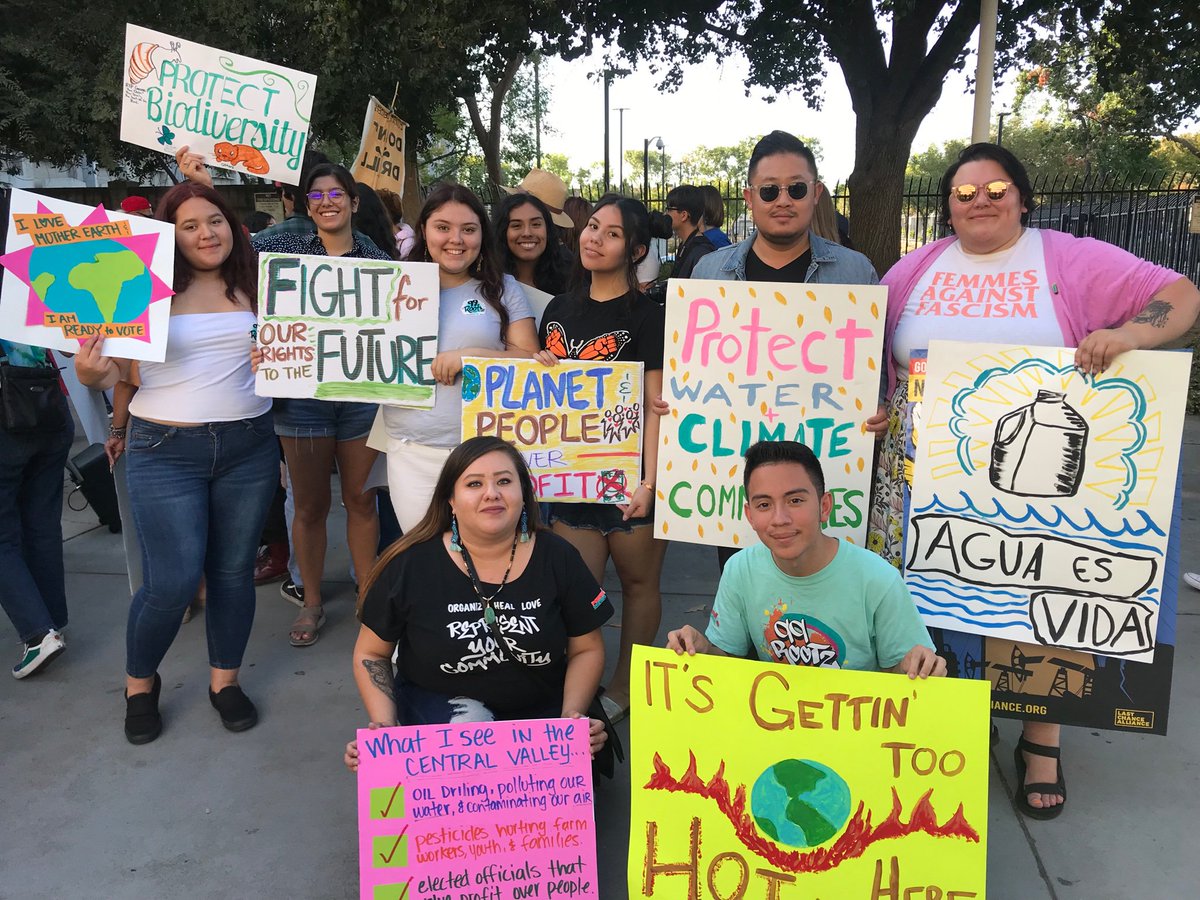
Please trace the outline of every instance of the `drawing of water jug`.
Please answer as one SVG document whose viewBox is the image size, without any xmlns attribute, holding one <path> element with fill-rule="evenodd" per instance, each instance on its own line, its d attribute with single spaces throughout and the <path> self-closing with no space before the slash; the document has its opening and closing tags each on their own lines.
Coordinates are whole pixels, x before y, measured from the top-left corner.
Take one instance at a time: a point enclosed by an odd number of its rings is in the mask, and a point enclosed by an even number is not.
<svg viewBox="0 0 1200 900">
<path fill-rule="evenodd" d="M 1039 389 L 1035 401 L 1001 417 L 996 426 L 989 471 L 991 485 L 1000 490 L 1017 495 L 1046 497 L 1074 496 L 1078 490 L 1083 472 L 1088 425 L 1081 415 L 1066 402 L 1064 393 Z"/>
</svg>

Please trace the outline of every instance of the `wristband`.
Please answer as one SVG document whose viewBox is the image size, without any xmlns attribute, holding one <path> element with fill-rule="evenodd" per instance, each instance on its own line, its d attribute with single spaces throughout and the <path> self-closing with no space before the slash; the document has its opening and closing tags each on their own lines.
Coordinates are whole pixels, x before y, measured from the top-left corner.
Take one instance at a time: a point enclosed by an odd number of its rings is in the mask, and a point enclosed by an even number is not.
<svg viewBox="0 0 1200 900">
<path fill-rule="evenodd" d="M 128 425 L 119 427 L 110 425 L 109 432 L 110 437 L 121 439 L 126 437 Z"/>
</svg>

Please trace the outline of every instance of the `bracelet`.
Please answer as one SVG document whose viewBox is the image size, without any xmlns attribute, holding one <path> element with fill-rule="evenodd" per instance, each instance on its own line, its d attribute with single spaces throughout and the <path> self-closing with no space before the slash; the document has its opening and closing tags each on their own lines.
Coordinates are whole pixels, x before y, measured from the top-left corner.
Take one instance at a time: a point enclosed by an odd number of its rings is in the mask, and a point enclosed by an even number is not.
<svg viewBox="0 0 1200 900">
<path fill-rule="evenodd" d="M 118 427 L 110 424 L 109 433 L 110 437 L 122 439 L 126 437 L 128 426 L 124 426 Z"/>
<path fill-rule="evenodd" d="M 653 495 L 654 491 L 654 487 L 653 483 L 646 481 L 642 481 L 638 487 L 643 487 L 650 491 Z"/>
</svg>

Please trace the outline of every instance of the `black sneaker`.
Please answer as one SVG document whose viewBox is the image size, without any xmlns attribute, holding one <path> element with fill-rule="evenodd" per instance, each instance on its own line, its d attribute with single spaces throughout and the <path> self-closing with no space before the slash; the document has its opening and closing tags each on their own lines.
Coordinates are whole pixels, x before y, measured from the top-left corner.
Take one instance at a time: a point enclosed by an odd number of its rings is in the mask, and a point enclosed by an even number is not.
<svg viewBox="0 0 1200 900">
<path fill-rule="evenodd" d="M 156 673 L 153 686 L 150 692 L 136 694 L 131 697 L 126 692 L 126 701 L 127 707 L 124 725 L 125 735 L 131 744 L 144 744 L 153 741 L 161 734 L 163 725 L 158 705 L 161 688 L 161 677 Z"/>
<path fill-rule="evenodd" d="M 218 694 L 209 690 L 210 702 L 220 715 L 223 724 L 226 729 L 235 732 L 244 731 L 254 726 L 258 720 L 258 715 L 255 707 L 237 684 L 225 687 Z"/>
<path fill-rule="evenodd" d="M 299 586 L 289 577 L 280 585 L 280 593 L 283 598 L 297 606 L 304 607 L 304 588 Z"/>
</svg>

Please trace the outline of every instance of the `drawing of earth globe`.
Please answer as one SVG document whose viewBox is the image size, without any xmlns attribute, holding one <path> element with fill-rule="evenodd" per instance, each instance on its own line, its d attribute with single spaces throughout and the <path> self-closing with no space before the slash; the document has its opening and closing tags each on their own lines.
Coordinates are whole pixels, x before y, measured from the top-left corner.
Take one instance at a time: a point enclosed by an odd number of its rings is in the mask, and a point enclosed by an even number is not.
<svg viewBox="0 0 1200 900">
<path fill-rule="evenodd" d="M 151 275 L 145 264 L 131 249 L 111 240 L 101 239 L 35 248 L 31 253 L 29 263 L 30 285 L 50 310 L 61 313 L 75 313 L 81 322 L 133 321 L 148 308 L 152 291 Z"/>
<path fill-rule="evenodd" d="M 774 841 L 794 847 L 808 848 L 822 844 L 841 830 L 849 817 L 851 799 L 849 787 L 840 775 L 825 765 L 811 760 L 786 759 L 766 768 L 753 784 L 750 801 L 751 812 L 759 828 Z"/>
<path fill-rule="evenodd" d="M 481 393 L 481 374 L 478 368 L 474 365 L 467 365 L 463 367 L 462 376 L 462 397 L 465 402 L 473 401 Z"/>
</svg>

